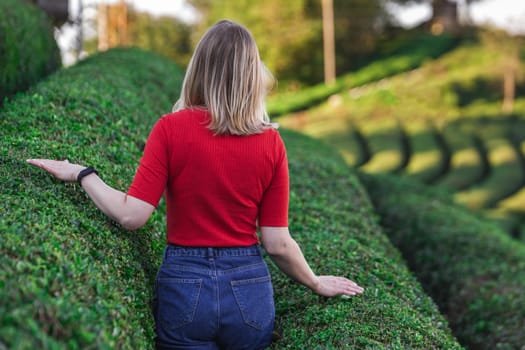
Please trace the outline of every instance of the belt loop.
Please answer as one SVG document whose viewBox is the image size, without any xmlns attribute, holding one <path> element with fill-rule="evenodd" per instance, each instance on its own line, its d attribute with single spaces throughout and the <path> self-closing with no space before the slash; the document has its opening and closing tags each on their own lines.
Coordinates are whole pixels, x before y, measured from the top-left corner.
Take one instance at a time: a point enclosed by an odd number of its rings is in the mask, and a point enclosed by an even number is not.
<svg viewBox="0 0 525 350">
<path fill-rule="evenodd" d="M 207 250 L 207 257 L 210 258 L 210 259 L 214 257 L 214 249 L 212 247 L 208 247 Z"/>
</svg>

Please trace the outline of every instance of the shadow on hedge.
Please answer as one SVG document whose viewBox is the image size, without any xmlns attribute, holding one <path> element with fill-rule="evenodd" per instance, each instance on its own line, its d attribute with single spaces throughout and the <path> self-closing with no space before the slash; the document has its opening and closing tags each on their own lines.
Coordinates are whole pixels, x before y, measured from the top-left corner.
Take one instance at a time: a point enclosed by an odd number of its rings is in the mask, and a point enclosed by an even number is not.
<svg viewBox="0 0 525 350">
<path fill-rule="evenodd" d="M 523 292 L 525 288 L 525 245 L 511 238 L 493 222 L 478 217 L 467 209 L 453 203 L 451 198 L 442 192 L 409 182 L 405 179 L 384 175 L 362 175 L 361 177 L 381 218 L 381 223 L 391 240 L 401 251 L 425 288 L 448 318 L 454 332 L 462 343 L 474 349 L 520 349 L 525 343 L 525 299 Z"/>
</svg>

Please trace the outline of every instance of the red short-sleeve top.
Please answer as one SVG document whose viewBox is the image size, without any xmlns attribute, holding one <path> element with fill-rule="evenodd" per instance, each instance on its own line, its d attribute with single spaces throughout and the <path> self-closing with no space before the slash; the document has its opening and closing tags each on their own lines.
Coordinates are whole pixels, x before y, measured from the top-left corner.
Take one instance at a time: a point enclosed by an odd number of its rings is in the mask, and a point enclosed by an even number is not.
<svg viewBox="0 0 525 350">
<path fill-rule="evenodd" d="M 162 195 L 165 194 L 167 207 L 167 243 L 186 246 L 227 247 L 246 246 L 258 243 L 255 225 L 280 227 L 288 226 L 289 179 L 286 153 L 283 141 L 276 129 L 267 129 L 263 133 L 247 136 L 215 135 L 208 128 L 210 117 L 207 111 L 200 109 L 186 109 L 163 116 L 154 126 L 147 140 L 143 156 L 127 194 L 157 206 Z"/>
</svg>

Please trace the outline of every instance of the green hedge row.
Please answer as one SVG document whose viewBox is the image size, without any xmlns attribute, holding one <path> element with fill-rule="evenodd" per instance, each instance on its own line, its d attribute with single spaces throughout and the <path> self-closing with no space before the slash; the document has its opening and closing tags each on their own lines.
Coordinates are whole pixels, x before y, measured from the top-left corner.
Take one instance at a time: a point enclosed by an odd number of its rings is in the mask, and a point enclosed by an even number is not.
<svg viewBox="0 0 525 350">
<path fill-rule="evenodd" d="M 53 28 L 44 12 L 27 2 L 18 0 L 1 0 L 0 5 L 0 106 L 5 97 L 12 95 L 16 92 L 24 90 L 37 81 L 57 69 L 61 66 L 61 59 L 59 50 L 53 36 Z"/>
<path fill-rule="evenodd" d="M 456 349 L 460 347 L 449 333 L 447 323 L 439 313 L 436 306 L 406 267 L 398 252 L 390 243 L 379 226 L 371 204 L 355 173 L 349 169 L 343 159 L 332 149 L 306 136 L 282 130 L 289 157 L 291 181 L 290 230 L 302 248 L 314 271 L 325 274 L 344 275 L 356 281 L 366 289 L 361 296 L 347 300 L 339 298 L 329 299 L 320 298 L 304 288 L 295 285 L 274 267 L 273 275 L 276 296 L 277 320 L 276 329 L 282 338 L 273 345 L 273 349 L 358 349 L 362 348 L 415 349 Z"/>
<path fill-rule="evenodd" d="M 525 245 L 513 240 L 494 223 L 477 217 L 467 209 L 453 203 L 451 198 L 439 192 L 412 183 L 407 180 L 390 176 L 380 176 L 362 175 L 362 179 L 381 218 L 381 223 L 392 241 L 401 251 L 425 288 L 446 315 L 455 334 L 462 343 L 474 349 L 522 349 L 525 343 Z"/>
<path fill-rule="evenodd" d="M 58 182 L 44 172 L 25 163 L 25 159 L 40 157 L 62 159 L 66 157 L 74 162 L 96 166 L 102 178 L 114 187 L 126 190 L 133 176 L 148 132 L 161 114 L 168 112 L 177 96 L 183 73 L 168 60 L 150 53 L 129 49 L 111 51 L 89 58 L 73 67 L 58 72 L 26 93 L 6 103 L 0 114 L 0 137 L 2 141 L 0 171 L 0 267 L 0 349 L 147 349 L 152 347 L 153 331 L 148 300 L 160 257 L 159 250 L 164 240 L 164 226 L 159 215 L 143 230 L 134 233 L 122 231 L 101 214 L 77 185 Z"/>
<path fill-rule="evenodd" d="M 181 78 L 180 71 L 170 63 L 151 54 L 133 50 L 114 50 L 86 60 L 71 68 L 61 71 L 25 94 L 8 103 L 0 114 L 0 134 L 6 146 L 1 149 L 0 180 L 3 185 L 0 190 L 0 230 L 3 234 L 0 245 L 0 346 L 12 349 L 56 349 L 113 348 L 147 349 L 152 347 L 152 322 L 148 302 L 164 242 L 164 219 L 159 209 L 145 228 L 133 233 L 122 231 L 97 211 L 77 185 L 57 182 L 40 170 L 26 164 L 25 159 L 32 157 L 68 158 L 72 161 L 96 166 L 104 179 L 113 187 L 125 189 L 131 180 L 146 137 L 153 123 L 174 101 Z M 305 136 L 282 131 L 289 151 L 292 181 L 291 202 L 291 229 L 315 270 L 320 273 L 348 275 L 366 288 L 364 295 L 348 300 L 319 298 L 304 288 L 294 285 L 273 267 L 278 314 L 277 331 L 282 337 L 273 344 L 274 349 L 409 348 L 459 348 L 437 308 L 405 266 L 400 256 L 381 231 L 365 193 L 355 176 L 332 150 Z"/>
<path fill-rule="evenodd" d="M 268 112 L 273 117 L 306 109 L 325 100 L 330 96 L 339 92 L 369 83 L 416 68 L 423 64 L 427 60 L 437 57 L 450 49 L 457 44 L 457 39 L 447 34 L 436 36 L 428 34 L 419 34 L 409 40 L 388 56 L 383 58 L 378 58 L 356 72 L 349 73 L 339 77 L 333 84 L 327 85 L 323 83 L 292 93 L 284 93 L 276 95 L 269 100 L 268 105 Z"/>
</svg>

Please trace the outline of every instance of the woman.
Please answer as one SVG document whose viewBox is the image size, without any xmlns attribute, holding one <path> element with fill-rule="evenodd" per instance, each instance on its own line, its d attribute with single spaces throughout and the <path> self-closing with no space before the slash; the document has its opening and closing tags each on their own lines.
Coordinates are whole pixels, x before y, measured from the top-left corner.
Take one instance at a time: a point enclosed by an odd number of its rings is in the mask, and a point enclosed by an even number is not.
<svg viewBox="0 0 525 350">
<path fill-rule="evenodd" d="M 274 321 L 273 291 L 268 270 L 261 254 L 256 229 L 260 227 L 260 240 L 266 251 L 279 268 L 293 279 L 320 295 L 328 297 L 357 295 L 363 291 L 357 284 L 343 277 L 316 276 L 308 265 L 299 247 L 288 231 L 288 213 L 289 185 L 287 157 L 281 137 L 270 122 L 265 109 L 267 88 L 272 78 L 262 63 L 253 36 L 242 26 L 230 21 L 220 21 L 209 29 L 199 42 L 187 69 L 180 98 L 175 105 L 173 113 L 163 116 L 152 129 L 134 179 L 127 193 L 113 189 L 104 183 L 93 168 L 62 161 L 32 159 L 27 161 L 45 170 L 61 180 L 78 182 L 100 210 L 127 229 L 134 230 L 145 224 L 165 192 L 167 206 L 167 245 L 157 279 L 157 302 L 154 312 L 157 336 L 156 344 L 159 349 L 262 349 L 270 344 Z"/>
</svg>

